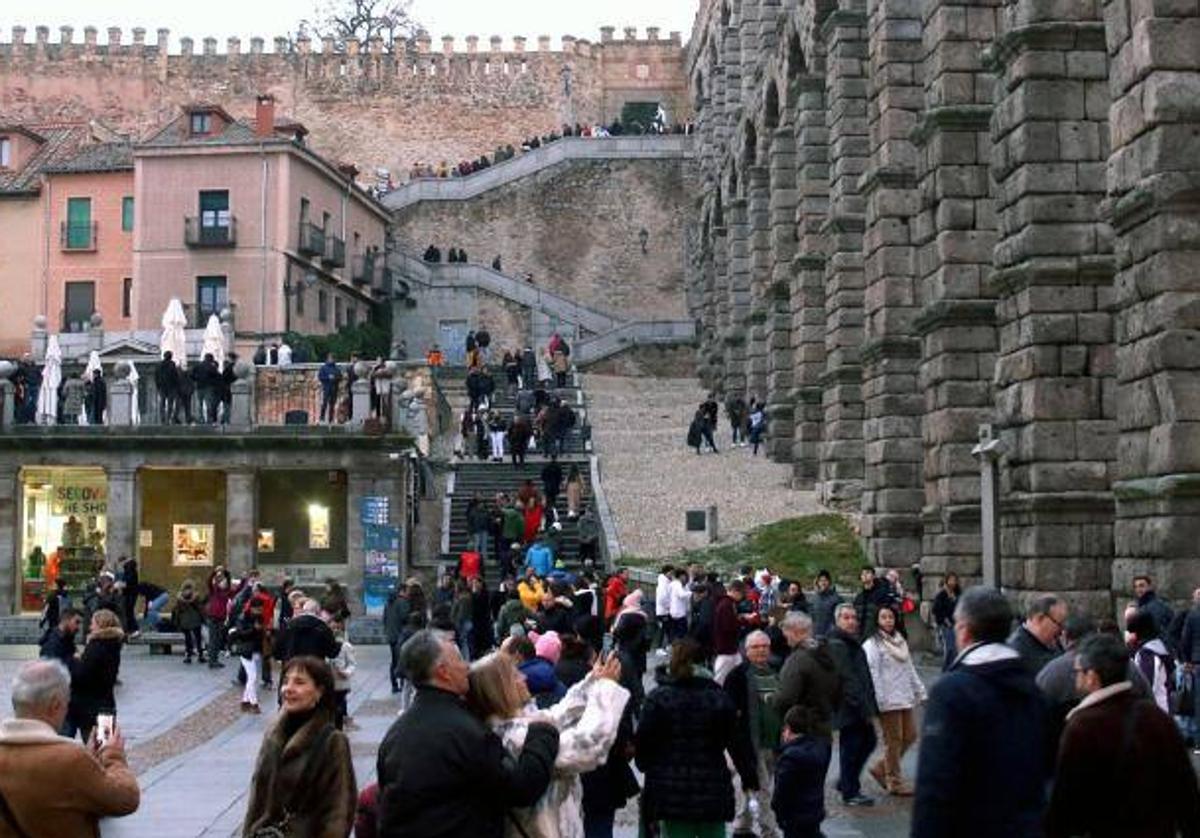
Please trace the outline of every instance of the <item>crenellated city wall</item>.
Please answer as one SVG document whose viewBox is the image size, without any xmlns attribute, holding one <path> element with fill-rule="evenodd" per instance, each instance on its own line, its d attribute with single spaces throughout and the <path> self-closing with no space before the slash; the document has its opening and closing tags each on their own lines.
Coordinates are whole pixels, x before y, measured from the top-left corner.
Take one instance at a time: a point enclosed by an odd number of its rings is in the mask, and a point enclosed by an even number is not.
<svg viewBox="0 0 1200 838">
<path fill-rule="evenodd" d="M 252 115 L 255 94 L 267 92 L 277 97 L 280 114 L 306 124 L 314 148 L 338 160 L 355 163 L 364 174 L 383 167 L 399 182 L 416 160 L 428 163 L 474 158 L 504 143 L 519 144 L 528 134 L 547 133 L 564 123 L 611 122 L 628 101 L 660 101 L 676 121 L 690 116 L 681 35 L 648 28 L 641 38 L 636 29 L 602 28 L 599 42 L 564 35 L 557 50 L 548 36 L 513 39 L 466 37 L 464 51 L 450 35 L 436 40 L 425 34 L 389 53 L 378 38 L 362 44 L 352 38 L 340 49 L 333 39 L 284 38 L 243 40 L 180 37 L 178 51 L 170 50 L 170 31 L 158 28 L 151 43 L 144 28 L 133 28 L 131 42 L 119 28 L 84 28 L 81 41 L 72 27 L 62 26 L 53 42 L 50 27 L 39 26 L 32 32 L 13 26 L 9 43 L 0 43 L 0 123 L 97 120 L 139 138 L 175 116 L 181 104 L 199 101 L 217 103 L 236 116 Z"/>
</svg>

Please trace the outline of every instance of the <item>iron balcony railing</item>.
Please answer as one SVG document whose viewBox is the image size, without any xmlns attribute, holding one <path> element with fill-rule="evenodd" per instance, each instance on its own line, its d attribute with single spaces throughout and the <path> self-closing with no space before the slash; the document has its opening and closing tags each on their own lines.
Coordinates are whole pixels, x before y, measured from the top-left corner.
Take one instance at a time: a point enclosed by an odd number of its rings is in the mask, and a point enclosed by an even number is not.
<svg viewBox="0 0 1200 838">
<path fill-rule="evenodd" d="M 67 251 L 96 251 L 98 226 L 96 222 L 84 223 L 74 223 L 63 221 L 61 225 L 60 241 L 62 250 Z"/>
<path fill-rule="evenodd" d="M 300 253 L 311 256 L 321 257 L 325 254 L 326 246 L 326 238 L 325 231 L 320 227 L 309 222 L 301 222 L 299 234 L 299 242 L 298 249 Z"/>
<path fill-rule="evenodd" d="M 236 217 L 229 216 L 224 223 L 216 223 L 197 217 L 185 217 L 185 244 L 189 247 L 232 247 L 236 246 L 237 237 L 236 232 Z"/>
<path fill-rule="evenodd" d="M 326 248 L 322 260 L 327 267 L 344 267 L 346 263 L 345 244 L 344 240 L 335 236 L 330 235 L 326 237 Z"/>
</svg>

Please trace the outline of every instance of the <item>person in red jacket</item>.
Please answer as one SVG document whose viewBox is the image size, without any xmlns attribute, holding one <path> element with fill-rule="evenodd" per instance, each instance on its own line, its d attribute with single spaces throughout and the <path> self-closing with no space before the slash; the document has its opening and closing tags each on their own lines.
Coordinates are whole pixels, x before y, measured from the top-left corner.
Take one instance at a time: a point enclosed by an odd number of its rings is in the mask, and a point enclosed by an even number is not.
<svg viewBox="0 0 1200 838">
<path fill-rule="evenodd" d="M 740 663 L 739 645 L 742 624 L 738 612 L 738 605 L 746 596 L 746 584 L 740 579 L 734 579 L 729 585 L 725 593 L 717 597 L 713 609 L 713 625 L 714 677 L 717 683 L 722 684 L 727 674 Z"/>
<path fill-rule="evenodd" d="M 604 616 L 606 624 L 610 624 L 620 610 L 624 599 L 628 593 L 628 571 L 625 567 L 616 571 L 608 580 L 605 590 L 605 601 Z"/>
</svg>

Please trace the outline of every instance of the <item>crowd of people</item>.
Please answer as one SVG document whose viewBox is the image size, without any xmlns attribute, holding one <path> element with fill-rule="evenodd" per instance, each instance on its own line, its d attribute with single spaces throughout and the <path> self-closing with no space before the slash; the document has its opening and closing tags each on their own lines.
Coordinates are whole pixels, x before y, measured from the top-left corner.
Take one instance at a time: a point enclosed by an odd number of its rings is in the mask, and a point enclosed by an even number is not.
<svg viewBox="0 0 1200 838">
<path fill-rule="evenodd" d="M 335 630 L 348 611 L 344 592 L 332 584 L 317 601 L 291 589 L 269 593 L 253 574 L 235 586 L 223 571 L 213 573 L 205 609 L 211 638 L 228 638 L 253 685 L 268 634 L 282 650 L 278 717 L 268 729 L 253 772 L 243 834 L 378 835 L 611 836 L 616 812 L 636 796 L 644 835 L 718 836 L 732 823 L 736 834 L 818 836 L 826 813 L 824 784 L 837 742 L 841 802 L 850 808 L 873 805 L 862 785 L 863 770 L 885 794 L 913 798 L 912 836 L 1196 836 L 1200 830 L 1200 791 L 1177 720 L 1177 692 L 1200 664 L 1200 589 L 1190 610 L 1176 615 L 1154 593 L 1152 580 L 1141 575 L 1123 626 L 1094 623 L 1054 594 L 1035 598 L 1016 627 L 1010 600 L 994 589 L 943 584 L 937 613 L 949 612 L 953 630 L 944 673 L 927 690 L 905 636 L 916 605 L 894 576 L 863 567 L 855 595 L 843 597 L 824 572 L 813 589 L 750 566 L 724 579 L 697 566 L 661 568 L 651 603 L 620 569 L 605 579 L 544 564 L 527 554 L 523 576 L 488 592 L 479 564 L 464 562 L 427 597 L 416 579 L 391 596 L 384 615 L 393 684 L 403 710 L 378 747 L 377 782 L 359 792 L 344 732 L 344 687 L 354 662 Z M 67 606 L 39 661 L 18 671 L 13 698 L 16 718 L 0 725 L 0 766 L 23 766 L 0 774 L 10 816 L 28 824 L 47 803 L 45 788 L 27 780 L 73 765 L 69 789 L 58 782 L 54 817 L 65 829 L 136 809 L 139 789 L 127 766 L 119 727 L 99 741 L 95 716 L 110 707 L 124 633 L 117 611 L 94 610 L 83 655 L 66 652 L 85 615 Z M 903 754 L 919 743 L 916 778 L 903 775 Z M 56 734 L 81 731 L 84 747 Z M 919 736 L 914 710 L 926 704 Z"/>
<path fill-rule="evenodd" d="M 416 160 L 408 173 L 410 181 L 425 179 L 444 179 L 465 177 L 557 141 L 567 137 L 603 138 L 627 135 L 660 135 L 664 134 L 681 135 L 693 133 L 693 126 L 691 122 L 667 126 L 662 120 L 656 119 L 645 125 L 638 123 L 623 124 L 619 119 L 607 126 L 600 124 L 562 124 L 559 128 L 544 134 L 533 134 L 515 146 L 511 143 L 497 146 L 491 155 L 483 154 L 474 159 L 461 159 L 456 164 L 444 159 L 435 165 Z"/>
</svg>

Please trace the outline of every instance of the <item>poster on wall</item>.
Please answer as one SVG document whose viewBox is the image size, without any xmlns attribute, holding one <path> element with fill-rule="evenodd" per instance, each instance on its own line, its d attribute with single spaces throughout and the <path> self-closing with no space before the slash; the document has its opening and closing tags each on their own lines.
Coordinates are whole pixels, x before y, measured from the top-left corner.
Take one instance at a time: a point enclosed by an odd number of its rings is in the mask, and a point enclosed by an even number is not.
<svg viewBox="0 0 1200 838">
<path fill-rule="evenodd" d="M 382 615 L 388 596 L 398 583 L 400 570 L 399 565 L 400 533 L 397 527 L 366 523 L 364 527 L 365 556 L 364 569 L 364 605 L 369 615 Z"/>
<path fill-rule="evenodd" d="M 326 550 L 330 548 L 330 512 L 329 507 L 318 504 L 310 504 L 308 508 L 309 534 L 309 548 L 313 550 Z"/>
<path fill-rule="evenodd" d="M 197 566 L 213 564 L 214 524 L 174 524 L 173 529 L 173 564 L 177 566 Z"/>
</svg>

